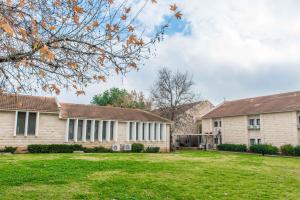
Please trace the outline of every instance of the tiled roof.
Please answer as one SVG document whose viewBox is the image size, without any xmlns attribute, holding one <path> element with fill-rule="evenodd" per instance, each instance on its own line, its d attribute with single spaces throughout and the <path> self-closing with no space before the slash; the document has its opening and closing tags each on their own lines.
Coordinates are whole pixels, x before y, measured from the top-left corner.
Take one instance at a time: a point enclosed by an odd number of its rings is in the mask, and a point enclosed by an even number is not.
<svg viewBox="0 0 300 200">
<path fill-rule="evenodd" d="M 61 107 L 61 117 L 64 118 L 90 118 L 108 120 L 113 120 L 136 121 L 157 121 L 169 123 L 172 122 L 168 120 L 152 113 L 137 109 L 129 109 L 116 107 L 106 106 L 88 105 L 78 104 L 64 103 L 60 103 Z"/>
<path fill-rule="evenodd" d="M 42 97 L 38 96 L 20 95 L 2 93 L 1 95 L 0 93 L 0 109 L 3 110 L 25 110 L 38 111 L 53 112 L 57 112 L 59 111 L 56 100 L 54 97 Z"/>
<path fill-rule="evenodd" d="M 296 91 L 298 92 L 293 92 L 277 94 L 273 95 L 256 97 L 252 98 L 243 99 L 230 101 L 226 101 L 222 104 L 214 109 L 202 118 L 214 118 L 234 116 L 249 115 L 259 114 L 266 113 L 283 112 L 290 111 L 296 111 L 300 110 L 300 91 Z"/>
</svg>

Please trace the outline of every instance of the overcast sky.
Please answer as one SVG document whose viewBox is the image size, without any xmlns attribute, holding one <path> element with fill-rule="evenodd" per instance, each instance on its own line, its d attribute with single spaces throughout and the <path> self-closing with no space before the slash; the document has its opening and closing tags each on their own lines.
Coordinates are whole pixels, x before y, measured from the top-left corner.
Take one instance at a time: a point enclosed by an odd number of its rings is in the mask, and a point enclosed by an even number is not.
<svg viewBox="0 0 300 200">
<path fill-rule="evenodd" d="M 139 19 L 147 25 L 147 30 L 151 31 L 163 21 L 165 16 L 169 13 L 168 4 L 175 1 L 184 14 L 184 19 L 180 22 L 172 23 L 165 40 L 157 46 L 156 56 L 146 61 L 144 66 L 137 72 L 131 72 L 125 77 L 112 76 L 107 82 L 89 87 L 85 96 L 78 97 L 71 92 L 64 92 L 57 98 L 61 101 L 84 103 L 89 103 L 93 95 L 113 86 L 129 89 L 135 89 L 148 93 L 158 71 L 162 67 L 168 67 L 174 70 L 189 71 L 196 84 L 194 89 L 199 93 L 203 99 L 207 99 L 215 104 L 219 104 L 226 98 L 227 100 L 289 91 L 300 90 L 300 0 L 294 0 L 193 0 L 180 0 L 174 1 L 158 0 L 156 7 L 149 5 Z"/>
</svg>

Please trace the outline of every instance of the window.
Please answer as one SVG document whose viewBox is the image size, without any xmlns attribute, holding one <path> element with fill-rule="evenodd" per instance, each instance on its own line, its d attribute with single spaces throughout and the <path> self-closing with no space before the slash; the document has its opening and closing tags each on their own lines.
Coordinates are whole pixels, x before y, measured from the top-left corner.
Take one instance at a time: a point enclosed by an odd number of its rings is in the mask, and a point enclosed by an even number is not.
<svg viewBox="0 0 300 200">
<path fill-rule="evenodd" d="M 138 138 L 139 132 L 139 123 L 136 123 L 136 140 L 140 139 Z"/>
<path fill-rule="evenodd" d="M 257 144 L 261 144 L 261 139 L 257 139 Z"/>
<path fill-rule="evenodd" d="M 157 125 L 158 124 L 154 123 L 154 140 L 157 140 Z"/>
<path fill-rule="evenodd" d="M 218 138 L 216 136 L 214 139 L 214 144 L 218 144 Z"/>
<path fill-rule="evenodd" d="M 114 126 L 115 122 L 113 121 L 111 121 L 110 124 L 110 140 L 113 140 L 114 136 Z"/>
<path fill-rule="evenodd" d="M 142 140 L 145 140 L 145 127 L 146 127 L 145 123 L 142 123 Z"/>
<path fill-rule="evenodd" d="M 77 136 L 77 140 L 80 141 L 82 140 L 83 126 L 83 120 L 78 120 L 78 129 Z"/>
<path fill-rule="evenodd" d="M 73 119 L 69 119 L 69 127 L 68 131 L 69 129 L 68 135 L 68 139 L 74 139 L 74 134 L 75 120 Z"/>
<path fill-rule="evenodd" d="M 35 135 L 36 133 L 37 114 L 38 113 L 30 112 L 28 114 L 28 121 L 26 121 L 26 112 L 17 112 L 17 121 L 16 134 L 20 135 L 24 135 L 26 131 L 28 135 Z M 26 124 L 27 122 L 27 130 L 26 129 L 25 131 Z"/>
<path fill-rule="evenodd" d="M 162 128 L 163 128 L 161 123 L 160 126 L 160 140 L 162 140 Z"/>
<path fill-rule="evenodd" d="M 151 129 L 151 123 L 149 123 L 148 126 L 148 140 L 151 140 L 151 133 L 150 135 Z"/>
<path fill-rule="evenodd" d="M 256 119 L 256 125 L 258 125 L 259 127 L 260 123 L 260 119 Z"/>
<path fill-rule="evenodd" d="M 105 121 L 103 121 L 102 132 L 102 140 L 105 140 L 106 138 L 106 130 L 107 122 Z"/>
<path fill-rule="evenodd" d="M 248 119 L 248 126 L 249 124 L 248 128 L 251 129 L 259 129 L 260 127 L 260 118 L 258 117 L 252 117 Z"/>
<path fill-rule="evenodd" d="M 250 119 L 249 121 L 249 125 L 254 125 L 254 119 Z"/>
<path fill-rule="evenodd" d="M 132 136 L 133 126 L 133 122 L 130 122 L 129 125 L 130 125 L 129 130 L 129 140 L 132 140 Z"/>
<path fill-rule="evenodd" d="M 92 121 L 91 120 L 87 120 L 86 129 L 86 140 L 90 140 L 91 138 L 91 123 Z"/>
<path fill-rule="evenodd" d="M 98 140 L 99 136 L 98 133 L 99 125 L 99 121 L 95 121 L 95 125 L 94 134 L 94 140 Z"/>
<path fill-rule="evenodd" d="M 26 112 L 18 112 L 17 115 L 18 115 L 17 118 L 17 134 L 19 134 L 24 135 L 25 131 L 26 116 Z"/>
<path fill-rule="evenodd" d="M 255 145 L 256 144 L 256 140 L 254 139 L 250 139 L 250 145 Z"/>
<path fill-rule="evenodd" d="M 222 126 L 221 121 L 222 120 L 215 120 L 214 123 L 214 127 L 217 128 Z"/>
<path fill-rule="evenodd" d="M 214 127 L 218 127 L 218 122 L 216 121 L 214 121 Z"/>
</svg>

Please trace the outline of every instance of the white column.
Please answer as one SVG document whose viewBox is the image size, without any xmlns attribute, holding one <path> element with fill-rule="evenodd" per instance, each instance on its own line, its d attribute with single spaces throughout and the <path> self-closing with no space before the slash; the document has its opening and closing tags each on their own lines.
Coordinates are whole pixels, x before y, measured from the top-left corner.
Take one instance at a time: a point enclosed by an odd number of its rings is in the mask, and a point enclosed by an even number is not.
<svg viewBox="0 0 300 200">
<path fill-rule="evenodd" d="M 136 141 L 136 130 L 137 122 L 133 122 L 132 131 L 132 141 Z"/>
<path fill-rule="evenodd" d="M 148 141 L 149 135 L 149 124 L 147 121 L 145 124 L 144 131 L 145 136 L 144 134 L 145 140 L 146 141 Z"/>
<path fill-rule="evenodd" d="M 142 138 L 143 132 L 143 122 L 138 122 L 139 126 L 138 127 L 138 140 L 141 141 L 144 139 Z"/>
<path fill-rule="evenodd" d="M 98 141 L 101 142 L 102 142 L 102 134 L 103 130 L 102 132 L 103 128 L 103 121 L 102 119 L 99 123 L 98 130 Z"/>
<path fill-rule="evenodd" d="M 27 137 L 28 133 L 28 124 L 29 116 L 29 112 L 26 112 L 25 123 L 25 129 L 24 136 Z"/>
<path fill-rule="evenodd" d="M 14 131 L 13 136 L 16 137 L 17 133 L 17 125 L 18 115 L 18 111 L 15 111 L 15 116 L 14 127 Z"/>
<path fill-rule="evenodd" d="M 113 134 L 113 138 L 115 142 L 118 140 L 118 121 L 114 121 L 114 125 L 113 129 L 114 127 Z"/>
<path fill-rule="evenodd" d="M 130 122 L 127 122 L 126 125 L 126 141 L 129 141 L 131 139 L 129 138 L 130 132 Z"/>
<path fill-rule="evenodd" d="M 94 142 L 95 130 L 95 120 L 92 120 L 91 125 L 90 141 L 93 142 Z"/>
<path fill-rule="evenodd" d="M 82 142 L 86 142 L 86 134 L 87 124 L 87 120 L 85 119 L 84 118 L 83 123 L 82 137 Z"/>
<path fill-rule="evenodd" d="M 110 141 L 110 124 L 111 122 L 110 121 L 106 121 L 106 141 Z"/>
<path fill-rule="evenodd" d="M 160 141 L 160 123 L 156 123 L 156 140 L 159 141 Z"/>
<path fill-rule="evenodd" d="M 40 114 L 38 111 L 36 114 L 36 122 L 35 133 L 35 137 L 38 137 L 39 129 L 39 120 Z"/>
<path fill-rule="evenodd" d="M 68 142 L 69 128 L 69 120 L 70 122 L 69 117 L 66 122 L 65 136 L 65 142 Z"/>
<path fill-rule="evenodd" d="M 166 130 L 166 123 L 163 123 L 162 126 L 162 140 L 165 141 L 166 141 L 166 133 L 167 135 Z"/>
<path fill-rule="evenodd" d="M 150 140 L 153 141 L 154 141 L 154 133 L 155 135 L 154 129 L 155 127 L 153 122 L 151 122 L 150 125 Z"/>
<path fill-rule="evenodd" d="M 74 142 L 77 142 L 78 128 L 78 119 L 75 119 L 74 128 Z"/>
</svg>

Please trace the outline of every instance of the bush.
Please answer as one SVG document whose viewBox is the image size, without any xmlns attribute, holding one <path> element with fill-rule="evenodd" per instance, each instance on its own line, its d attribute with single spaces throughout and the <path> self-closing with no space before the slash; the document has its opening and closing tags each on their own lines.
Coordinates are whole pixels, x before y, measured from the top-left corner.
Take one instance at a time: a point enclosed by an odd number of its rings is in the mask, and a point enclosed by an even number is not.
<svg viewBox="0 0 300 200">
<path fill-rule="evenodd" d="M 292 156 L 295 154 L 295 150 L 293 146 L 289 144 L 285 145 L 284 145 L 280 147 L 281 152 L 283 155 Z"/>
<path fill-rule="evenodd" d="M 15 153 L 15 152 L 17 148 L 18 147 L 5 146 L 4 149 L 0 149 L 0 152 L 11 153 Z"/>
<path fill-rule="evenodd" d="M 43 144 L 35 144 L 33 145 L 28 145 L 28 151 L 31 153 L 71 153 L 74 151 L 81 151 L 85 149 L 81 146 L 83 145 L 75 144 L 71 145 L 65 144 L 49 144 L 51 145 Z"/>
<path fill-rule="evenodd" d="M 254 153 L 267 154 L 274 155 L 278 154 L 278 148 L 275 146 L 267 144 L 258 144 L 250 146 L 250 151 Z"/>
<path fill-rule="evenodd" d="M 242 152 L 246 152 L 247 150 L 247 146 L 242 144 L 221 144 L 217 146 L 217 149 L 223 151 L 227 151 Z"/>
<path fill-rule="evenodd" d="M 296 156 L 300 156 L 300 145 L 299 145 L 295 147 L 294 148 L 294 155 Z"/>
<path fill-rule="evenodd" d="M 85 148 L 82 150 L 86 153 L 108 153 L 113 152 L 112 150 L 101 146 L 97 147 L 91 148 Z"/>
<path fill-rule="evenodd" d="M 160 151 L 160 147 L 147 147 L 144 151 L 144 153 L 158 153 Z"/>
<path fill-rule="evenodd" d="M 143 151 L 144 149 L 144 145 L 140 143 L 136 143 L 132 144 L 132 150 L 130 151 L 134 152 L 139 153 Z"/>
</svg>

